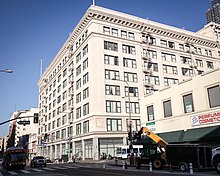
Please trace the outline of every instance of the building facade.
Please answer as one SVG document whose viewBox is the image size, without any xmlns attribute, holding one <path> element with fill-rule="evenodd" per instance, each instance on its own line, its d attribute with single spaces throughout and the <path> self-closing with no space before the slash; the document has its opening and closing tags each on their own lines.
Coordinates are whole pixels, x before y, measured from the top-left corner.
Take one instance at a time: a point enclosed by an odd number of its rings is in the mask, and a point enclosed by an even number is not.
<svg viewBox="0 0 220 176">
<path fill-rule="evenodd" d="M 133 131 L 139 130 L 141 126 L 140 115 L 141 108 L 139 100 L 146 95 L 153 92 L 180 82 L 194 76 L 214 69 L 220 67 L 220 51 L 214 29 L 218 32 L 219 26 L 215 24 L 209 24 L 196 33 L 158 23 L 119 12 L 92 5 L 87 11 L 62 47 L 53 60 L 38 82 L 39 90 L 39 118 L 38 141 L 39 147 L 43 138 L 45 155 L 52 159 L 59 158 L 63 155 L 69 155 L 76 154 L 83 159 L 99 159 L 101 153 L 116 155 L 116 147 L 123 144 L 127 144 L 128 129 L 131 124 Z"/>
<path fill-rule="evenodd" d="M 34 123 L 34 114 L 38 114 L 38 108 L 32 108 L 29 110 L 23 110 L 14 112 L 11 118 L 9 118 L 13 121 L 11 121 L 9 126 L 9 130 L 8 147 L 15 146 L 21 146 L 27 149 L 28 149 L 28 153 L 29 159 L 33 157 L 33 156 L 37 154 L 37 142 L 36 138 L 38 131 L 38 123 Z M 33 139 L 35 136 L 35 140 Z M 11 119 L 16 119 L 14 120 Z"/>
<path fill-rule="evenodd" d="M 173 143 L 185 142 L 204 143 L 212 144 L 214 146 L 220 146 L 220 75 L 220 69 L 215 69 L 215 70 L 199 75 L 179 83 L 168 88 L 163 89 L 151 95 L 144 97 L 141 102 L 143 108 L 141 112 L 142 116 L 141 121 L 143 126 L 145 126 L 157 133 L 168 142 Z"/>
<path fill-rule="evenodd" d="M 214 22 L 220 24 L 220 1 L 218 0 L 211 0 L 211 8 L 207 10 L 206 14 L 206 18 L 207 24 L 211 22 Z"/>
</svg>

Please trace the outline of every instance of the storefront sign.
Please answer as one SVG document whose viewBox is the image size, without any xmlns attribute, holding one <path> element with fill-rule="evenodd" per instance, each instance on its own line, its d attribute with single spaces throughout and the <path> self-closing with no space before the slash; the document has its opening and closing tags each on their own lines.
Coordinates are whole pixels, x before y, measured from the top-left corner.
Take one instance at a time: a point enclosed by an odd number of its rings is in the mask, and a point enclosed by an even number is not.
<svg viewBox="0 0 220 176">
<path fill-rule="evenodd" d="M 197 116 L 191 116 L 191 124 L 192 126 L 203 125 L 214 123 L 220 123 L 220 111 L 211 113 L 206 114 L 202 114 Z"/>
<path fill-rule="evenodd" d="M 146 123 L 147 128 L 151 130 L 152 131 L 156 131 L 156 127 L 155 122 L 150 122 Z"/>
</svg>

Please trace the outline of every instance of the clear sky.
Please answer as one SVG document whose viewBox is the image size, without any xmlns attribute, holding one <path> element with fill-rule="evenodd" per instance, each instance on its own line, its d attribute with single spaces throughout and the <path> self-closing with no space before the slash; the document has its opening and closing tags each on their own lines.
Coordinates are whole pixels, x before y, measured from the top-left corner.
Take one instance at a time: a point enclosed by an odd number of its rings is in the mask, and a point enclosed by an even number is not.
<svg viewBox="0 0 220 176">
<path fill-rule="evenodd" d="M 81 18 L 92 3 L 92 0 L 0 0 L 0 70 L 5 69 L 11 69 L 15 71 L 12 74 L 0 73 L 0 123 L 10 118 L 15 110 L 25 110 L 38 106 L 38 89 L 37 82 L 40 76 L 40 60 L 43 59 L 43 71 L 49 65 L 60 49 Z M 95 0 L 96 5 L 126 13 L 176 27 L 196 32 L 206 24 L 205 13 L 210 7 L 210 0 Z M 0 126 L 0 137 L 8 133 L 8 124 Z"/>
</svg>

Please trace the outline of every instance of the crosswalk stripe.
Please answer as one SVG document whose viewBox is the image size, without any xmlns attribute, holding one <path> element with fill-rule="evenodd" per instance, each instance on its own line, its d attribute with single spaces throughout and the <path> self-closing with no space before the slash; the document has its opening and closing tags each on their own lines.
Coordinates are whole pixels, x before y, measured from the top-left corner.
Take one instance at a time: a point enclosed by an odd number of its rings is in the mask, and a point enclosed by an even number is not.
<svg viewBox="0 0 220 176">
<path fill-rule="evenodd" d="M 41 168 L 45 170 L 49 170 L 52 171 L 56 169 L 48 168 L 44 167 L 46 168 Z"/>
<path fill-rule="evenodd" d="M 66 168 L 76 168 L 76 166 L 63 166 Z"/>
<path fill-rule="evenodd" d="M 39 172 L 43 170 L 37 169 L 31 169 L 38 172 Z"/>
<path fill-rule="evenodd" d="M 24 170 L 20 170 L 21 172 L 26 173 L 32 173 L 30 171 Z"/>
<path fill-rule="evenodd" d="M 13 171 L 9 171 L 8 173 L 12 175 L 16 175 L 19 174 Z"/>
<path fill-rule="evenodd" d="M 59 169 L 67 169 L 63 167 L 59 167 L 57 166 L 52 168 Z"/>
</svg>

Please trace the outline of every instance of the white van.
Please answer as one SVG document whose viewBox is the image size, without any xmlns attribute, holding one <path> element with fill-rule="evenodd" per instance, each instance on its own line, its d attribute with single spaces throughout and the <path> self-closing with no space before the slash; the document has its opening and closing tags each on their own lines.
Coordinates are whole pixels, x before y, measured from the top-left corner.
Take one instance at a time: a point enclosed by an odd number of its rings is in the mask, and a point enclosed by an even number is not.
<svg viewBox="0 0 220 176">
<path fill-rule="evenodd" d="M 125 146 L 121 146 L 117 147 L 117 153 L 116 157 L 119 159 L 127 159 L 128 157 L 129 155 L 130 157 L 130 152 L 129 145 L 123 145 Z M 133 145 L 133 149 L 135 154 L 140 154 L 141 152 L 142 147 L 143 149 L 143 145 Z"/>
</svg>

